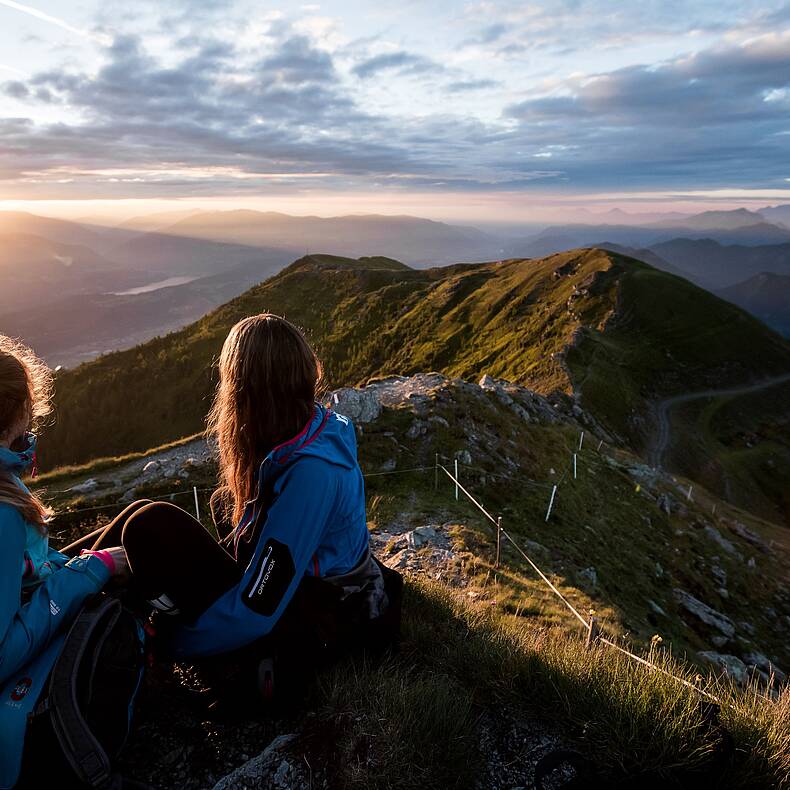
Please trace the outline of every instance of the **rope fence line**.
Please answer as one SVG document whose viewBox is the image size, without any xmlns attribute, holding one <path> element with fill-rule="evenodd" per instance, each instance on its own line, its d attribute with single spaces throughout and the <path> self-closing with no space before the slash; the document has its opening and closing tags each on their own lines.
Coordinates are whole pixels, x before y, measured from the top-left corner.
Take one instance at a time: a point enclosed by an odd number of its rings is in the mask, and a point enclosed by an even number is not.
<svg viewBox="0 0 790 790">
<path fill-rule="evenodd" d="M 379 476 L 399 474 L 421 471 L 432 471 L 435 466 L 420 466 L 409 468 L 367 473 L 363 474 L 363 478 L 367 478 Z"/>
<path fill-rule="evenodd" d="M 539 567 L 501 525 L 501 519 L 495 519 L 460 483 L 442 464 L 437 465 L 469 499 L 497 528 L 497 541 L 500 533 L 509 541 L 553 592 L 588 631 L 588 645 L 597 642 L 607 645 L 646 667 L 657 671 L 677 681 L 701 695 L 719 704 L 720 700 L 715 696 L 685 679 L 673 674 L 665 669 L 621 646 L 599 632 L 598 620 L 592 615 L 588 622 L 584 617 L 556 587 Z"/>
<path fill-rule="evenodd" d="M 497 519 L 490 515 L 485 509 L 449 471 L 441 464 L 438 464 L 439 468 L 455 483 L 456 487 L 462 491 L 496 527 L 498 524 Z"/>
<path fill-rule="evenodd" d="M 661 667 L 627 650 L 606 637 L 598 635 L 598 640 L 603 643 L 611 647 L 632 659 L 673 679 L 720 705 L 720 699 L 685 679 L 674 675 Z"/>
<path fill-rule="evenodd" d="M 447 475 L 497 528 L 523 556 L 551 589 L 565 604 L 568 608 L 580 621 L 587 629 L 590 625 L 579 612 L 573 606 L 559 591 L 540 569 L 512 538 L 507 531 L 501 527 L 501 519 L 495 519 L 450 473 L 441 463 L 439 466 Z"/>
</svg>

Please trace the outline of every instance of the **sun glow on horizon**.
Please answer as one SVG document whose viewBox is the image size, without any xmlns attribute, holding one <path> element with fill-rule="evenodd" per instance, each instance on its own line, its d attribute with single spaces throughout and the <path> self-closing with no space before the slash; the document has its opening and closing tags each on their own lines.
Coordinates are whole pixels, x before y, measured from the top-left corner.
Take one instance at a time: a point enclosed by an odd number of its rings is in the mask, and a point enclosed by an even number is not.
<svg viewBox="0 0 790 790">
<path fill-rule="evenodd" d="M 0 200 L 0 211 L 28 213 L 71 220 L 89 219 L 114 224 L 142 215 L 179 211 L 226 211 L 246 209 L 264 212 L 278 212 L 300 216 L 328 217 L 351 214 L 416 215 L 439 221 L 488 224 L 505 223 L 560 223 L 569 221 L 575 213 L 604 216 L 613 209 L 634 215 L 661 213 L 697 213 L 710 210 L 726 210 L 744 207 L 756 210 L 767 205 L 790 202 L 790 190 L 753 190 L 737 189 L 684 192 L 618 192 L 582 195 L 533 194 L 507 192 L 478 194 L 466 192 L 429 193 L 377 192 L 342 193 L 316 190 L 266 196 L 229 197 L 224 195 L 203 197 L 159 198 Z"/>
</svg>

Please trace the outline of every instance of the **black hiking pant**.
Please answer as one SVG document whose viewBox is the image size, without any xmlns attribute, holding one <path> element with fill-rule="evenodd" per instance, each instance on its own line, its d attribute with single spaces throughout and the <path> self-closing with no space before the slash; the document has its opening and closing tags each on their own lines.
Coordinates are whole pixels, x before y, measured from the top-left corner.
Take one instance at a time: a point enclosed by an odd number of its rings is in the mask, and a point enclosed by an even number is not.
<svg viewBox="0 0 790 790">
<path fill-rule="evenodd" d="M 66 555 L 77 555 L 82 549 L 95 550 L 122 545 L 126 551 L 133 577 L 132 590 L 144 599 L 156 599 L 164 593 L 173 601 L 185 620 L 192 620 L 241 579 L 244 569 L 240 568 L 233 556 L 224 549 L 202 524 L 187 512 L 171 503 L 140 500 L 129 505 L 111 523 L 92 532 L 62 550 Z"/>
</svg>

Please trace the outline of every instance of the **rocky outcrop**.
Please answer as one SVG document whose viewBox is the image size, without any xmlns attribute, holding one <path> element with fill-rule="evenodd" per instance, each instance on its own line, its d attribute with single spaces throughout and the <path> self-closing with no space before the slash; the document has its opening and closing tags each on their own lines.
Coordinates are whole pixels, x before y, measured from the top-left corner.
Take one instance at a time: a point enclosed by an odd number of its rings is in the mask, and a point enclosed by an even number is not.
<svg viewBox="0 0 790 790">
<path fill-rule="evenodd" d="M 682 589 L 674 588 L 673 593 L 676 602 L 686 613 L 692 616 L 693 625 L 697 627 L 703 626 L 702 630 L 718 632 L 713 638 L 714 645 L 718 641 L 717 637 L 724 637 L 725 641 L 732 638 L 735 634 L 735 625 L 727 616 L 719 612 Z"/>
<path fill-rule="evenodd" d="M 285 734 L 277 737 L 257 756 L 249 760 L 221 779 L 215 784 L 213 790 L 237 790 L 241 788 L 256 788 L 256 790 L 312 790 L 315 786 L 306 763 L 289 753 L 288 747 L 293 746 L 298 737 L 294 734 Z"/>
<path fill-rule="evenodd" d="M 740 685 L 745 684 L 748 678 L 748 669 L 742 660 L 735 655 L 722 654 L 711 651 L 702 651 L 697 654 L 704 662 L 722 671 Z"/>
<path fill-rule="evenodd" d="M 372 388 L 355 389 L 351 388 L 343 388 L 332 393 L 330 404 L 335 411 L 348 417 L 356 424 L 364 424 L 374 421 L 380 415 L 382 407 L 380 399 L 376 390 Z"/>
<path fill-rule="evenodd" d="M 741 538 L 749 543 L 763 553 L 767 554 L 771 554 L 771 548 L 767 542 L 754 532 L 739 522 L 734 521 L 725 522 L 730 530 Z"/>
<path fill-rule="evenodd" d="M 546 398 L 524 387 L 484 375 L 478 384 L 450 378 L 438 373 L 425 373 L 407 377 L 396 376 L 371 380 L 362 388 L 342 388 L 330 393 L 329 404 L 334 410 L 361 425 L 375 421 L 380 415 L 383 408 L 411 405 L 419 417 L 429 418 L 432 403 L 453 388 L 468 394 L 490 393 L 502 404 L 526 422 L 535 423 L 554 424 L 568 418 L 593 420 L 576 405 L 576 411 L 572 413 L 573 403 L 566 411 L 550 403 Z M 415 435 L 419 435 L 423 426 L 417 423 L 414 428 Z"/>
</svg>

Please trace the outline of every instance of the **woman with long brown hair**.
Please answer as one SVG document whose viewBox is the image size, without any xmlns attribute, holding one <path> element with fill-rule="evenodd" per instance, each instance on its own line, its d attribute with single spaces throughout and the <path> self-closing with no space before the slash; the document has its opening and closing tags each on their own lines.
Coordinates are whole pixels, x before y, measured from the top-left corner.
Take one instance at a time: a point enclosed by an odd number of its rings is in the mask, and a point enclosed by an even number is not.
<svg viewBox="0 0 790 790">
<path fill-rule="evenodd" d="M 258 657 L 269 652 L 287 653 L 292 661 L 317 650 L 342 651 L 344 644 L 390 633 L 397 627 L 397 603 L 388 599 L 384 574 L 395 584 L 388 596 L 396 599 L 400 581 L 370 555 L 363 480 L 357 459 L 355 429 L 347 418 L 321 406 L 322 365 L 299 329 L 281 317 L 264 314 L 243 319 L 230 330 L 219 359 L 219 382 L 208 420 L 208 434 L 218 453 L 220 485 L 211 502 L 222 538 L 218 543 L 191 515 L 169 503 L 134 503 L 102 533 L 89 536 L 69 550 L 122 543 L 127 553 L 135 588 L 165 615 L 168 648 L 177 658 L 226 654 L 255 643 Z"/>
</svg>

